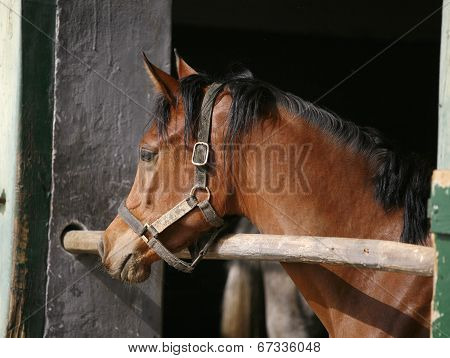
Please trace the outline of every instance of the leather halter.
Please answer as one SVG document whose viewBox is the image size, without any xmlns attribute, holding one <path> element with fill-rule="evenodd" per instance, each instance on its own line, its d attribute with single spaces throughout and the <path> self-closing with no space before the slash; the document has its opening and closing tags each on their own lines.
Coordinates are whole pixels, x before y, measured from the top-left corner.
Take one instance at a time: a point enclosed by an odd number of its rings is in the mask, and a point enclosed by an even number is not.
<svg viewBox="0 0 450 358">
<path fill-rule="evenodd" d="M 194 184 L 188 196 L 152 223 L 143 223 L 131 213 L 125 204 L 125 199 L 121 204 L 118 210 L 119 215 L 137 235 L 169 265 L 179 270 L 187 273 L 191 273 L 197 264 L 203 257 L 223 227 L 224 221 L 216 212 L 211 205 L 210 200 L 211 194 L 207 184 L 208 163 L 210 148 L 209 144 L 210 140 L 211 123 L 214 104 L 216 98 L 221 84 L 217 83 L 213 83 L 208 89 L 203 99 L 200 118 L 197 135 L 197 141 L 194 145 L 191 161 L 195 168 L 195 175 Z M 181 260 L 168 250 L 163 245 L 158 239 L 158 235 L 170 226 L 193 210 L 198 207 L 209 224 L 217 229 L 211 236 L 203 247 L 199 250 L 195 247 L 189 247 L 193 261 L 190 263 Z M 205 191 L 207 194 L 207 198 L 200 202 L 196 196 L 196 191 Z"/>
</svg>

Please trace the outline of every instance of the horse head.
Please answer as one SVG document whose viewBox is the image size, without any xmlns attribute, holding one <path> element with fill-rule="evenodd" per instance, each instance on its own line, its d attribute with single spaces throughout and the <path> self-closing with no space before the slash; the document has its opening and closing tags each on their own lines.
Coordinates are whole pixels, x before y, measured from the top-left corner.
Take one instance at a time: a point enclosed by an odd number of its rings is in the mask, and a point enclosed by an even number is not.
<svg viewBox="0 0 450 358">
<path fill-rule="evenodd" d="M 122 207 L 125 214 L 119 215 L 114 219 L 105 232 L 101 246 L 103 264 L 112 276 L 130 282 L 139 282 L 149 277 L 151 264 L 165 256 L 153 245 L 149 245 L 149 240 L 157 235 L 157 246 L 169 255 L 189 246 L 196 242 L 201 235 L 215 226 L 220 226 L 222 217 L 233 212 L 230 190 L 232 183 L 230 179 L 222 175 L 223 157 L 217 154 L 217 149 L 224 140 L 222 128 L 225 124 L 230 103 L 227 96 L 216 91 L 209 106 L 211 114 L 209 119 L 208 138 L 200 141 L 197 137 L 200 124 L 196 120 L 200 114 L 192 103 L 184 103 L 181 82 L 190 80 L 203 81 L 186 62 L 177 56 L 179 81 L 151 63 L 144 54 L 145 67 L 157 96 L 151 126 L 144 134 L 138 146 L 139 160 L 134 183 Z M 212 84 L 206 80 L 194 95 L 194 102 L 201 101 Z M 193 156 L 194 152 L 201 157 L 196 160 Z M 195 119 L 191 121 L 185 120 L 188 116 Z"/>
</svg>

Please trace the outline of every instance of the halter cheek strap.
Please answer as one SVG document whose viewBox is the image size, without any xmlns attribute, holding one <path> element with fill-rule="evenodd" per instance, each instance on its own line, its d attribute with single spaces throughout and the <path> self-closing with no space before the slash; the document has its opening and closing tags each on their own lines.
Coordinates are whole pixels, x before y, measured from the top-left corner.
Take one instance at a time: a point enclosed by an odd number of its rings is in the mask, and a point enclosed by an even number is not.
<svg viewBox="0 0 450 358">
<path fill-rule="evenodd" d="M 143 223 L 131 213 L 123 201 L 118 210 L 119 215 L 137 235 L 169 265 L 181 271 L 188 273 L 192 272 L 196 265 L 203 257 L 222 229 L 224 222 L 222 218 L 216 213 L 210 202 L 211 193 L 207 185 L 208 164 L 210 148 L 209 145 L 213 108 L 220 84 L 215 83 L 210 86 L 205 95 L 202 104 L 200 120 L 198 125 L 197 142 L 194 144 L 191 162 L 195 167 L 195 175 L 194 184 L 188 196 L 152 223 Z M 190 248 L 192 259 L 191 264 L 180 259 L 164 247 L 164 246 L 158 239 L 158 235 L 170 226 L 196 208 L 199 208 L 207 222 L 213 227 L 217 228 L 201 250 L 196 247 Z M 207 197 L 204 201 L 199 201 L 196 196 L 196 191 L 206 191 Z"/>
</svg>

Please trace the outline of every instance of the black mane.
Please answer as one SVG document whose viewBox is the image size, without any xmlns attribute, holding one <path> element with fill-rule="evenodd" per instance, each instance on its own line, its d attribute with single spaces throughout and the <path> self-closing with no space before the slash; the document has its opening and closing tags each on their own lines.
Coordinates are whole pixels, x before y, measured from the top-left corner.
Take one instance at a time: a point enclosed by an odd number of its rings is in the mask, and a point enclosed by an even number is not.
<svg viewBox="0 0 450 358">
<path fill-rule="evenodd" d="M 232 99 L 226 136 L 226 142 L 233 143 L 260 121 L 270 118 L 278 119 L 278 108 L 282 107 L 328 133 L 336 140 L 367 157 L 375 166 L 376 170 L 373 177 L 376 198 L 387 211 L 399 208 L 404 208 L 404 226 L 401 238 L 402 243 L 424 244 L 429 230 L 426 205 L 430 192 L 431 167 L 415 155 L 402 153 L 394 149 L 393 145 L 376 130 L 368 127 L 361 127 L 349 121 L 343 120 L 336 115 L 298 97 L 280 90 L 269 84 L 253 78 L 250 72 L 246 71 L 238 74 L 234 74 L 218 82 L 222 83 L 220 90 L 225 87 L 230 91 Z M 214 82 L 212 78 L 203 74 L 188 76 L 180 81 L 181 93 L 185 114 L 185 141 L 195 137 L 204 88 Z M 164 137 L 168 122 L 170 105 L 161 98 L 157 104 L 156 111 L 159 133 Z"/>
</svg>

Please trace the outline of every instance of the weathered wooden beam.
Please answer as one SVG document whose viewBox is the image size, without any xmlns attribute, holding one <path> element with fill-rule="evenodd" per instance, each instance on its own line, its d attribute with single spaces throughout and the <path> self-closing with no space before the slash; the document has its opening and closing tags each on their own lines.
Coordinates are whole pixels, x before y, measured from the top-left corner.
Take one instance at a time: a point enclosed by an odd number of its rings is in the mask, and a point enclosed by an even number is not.
<svg viewBox="0 0 450 358">
<path fill-rule="evenodd" d="M 65 250 L 73 254 L 88 254 L 99 255 L 98 250 L 98 243 L 100 242 L 103 232 L 104 231 L 68 231 L 63 238 L 63 245 Z"/>
<path fill-rule="evenodd" d="M 339 265 L 349 265 L 357 267 L 386 271 L 407 273 L 425 276 L 432 276 L 435 256 L 433 248 L 388 241 L 344 238 L 280 235 L 242 234 L 234 234 L 221 239 L 211 247 L 205 259 L 222 259 L 226 260 L 237 259 L 266 260 L 270 261 L 291 262 L 320 263 Z M 88 253 L 93 254 L 97 253 L 97 245 L 102 236 L 102 231 L 70 231 L 63 237 L 63 245 L 66 250 L 73 253 Z M 183 250 L 177 256 L 186 259 L 190 257 L 188 250 Z"/>
</svg>

